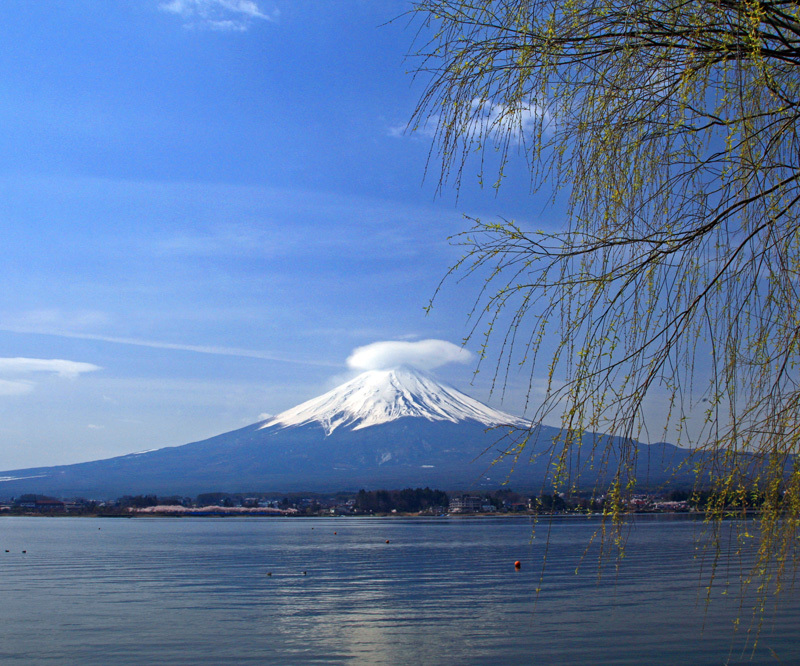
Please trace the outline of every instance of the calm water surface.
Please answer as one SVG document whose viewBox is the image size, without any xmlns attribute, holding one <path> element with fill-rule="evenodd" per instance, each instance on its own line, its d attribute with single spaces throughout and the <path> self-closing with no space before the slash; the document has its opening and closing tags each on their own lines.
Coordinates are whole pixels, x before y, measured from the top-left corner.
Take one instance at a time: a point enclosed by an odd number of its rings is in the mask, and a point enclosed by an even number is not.
<svg viewBox="0 0 800 666">
<path fill-rule="evenodd" d="M 619 570 L 609 563 L 598 577 L 596 521 L 578 517 L 537 525 L 535 538 L 528 518 L 466 519 L 292 519 L 270 518 L 113 519 L 0 517 L 0 664 L 547 664 L 606 663 L 655 664 L 800 663 L 800 593 L 788 592 L 770 605 L 754 649 L 750 600 L 740 609 L 737 556 L 724 556 L 718 580 L 726 576 L 733 584 L 713 586 L 709 605 L 705 604 L 709 560 L 696 541 L 704 526 L 686 519 L 653 518 L 637 520 L 630 528 L 628 545 Z M 539 595 L 542 557 L 547 551 L 547 570 Z"/>
</svg>

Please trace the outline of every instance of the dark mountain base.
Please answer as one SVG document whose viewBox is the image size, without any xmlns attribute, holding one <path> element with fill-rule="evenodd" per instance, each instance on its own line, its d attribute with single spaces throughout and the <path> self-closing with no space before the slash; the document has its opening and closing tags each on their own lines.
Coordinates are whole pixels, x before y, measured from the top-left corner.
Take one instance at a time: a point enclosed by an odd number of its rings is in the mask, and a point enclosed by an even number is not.
<svg viewBox="0 0 800 666">
<path fill-rule="evenodd" d="M 423 487 L 469 491 L 496 489 L 508 483 L 513 489 L 539 492 L 555 468 L 551 458 L 552 443 L 559 430 L 541 426 L 517 459 L 503 454 L 512 451 L 520 433 L 510 438 L 502 428 L 488 430 L 481 423 L 433 421 L 419 418 L 405 418 L 359 430 L 337 429 L 328 437 L 319 425 L 285 428 L 262 428 L 257 424 L 187 445 L 80 464 L 0 472 L 0 477 L 14 479 L 0 482 L 0 498 L 29 493 L 100 499 L 139 494 L 178 495 L 194 496 L 203 492 L 328 492 L 384 488 Z M 693 482 L 689 469 L 680 469 L 690 452 L 667 444 L 645 445 L 636 443 L 638 482 L 654 487 L 671 482 L 682 486 Z M 618 466 L 621 442 L 600 436 L 596 443 L 588 435 L 582 450 L 574 452 L 566 463 L 573 479 L 578 479 L 581 487 L 593 487 Z M 602 451 L 608 443 L 612 446 L 605 465 L 589 457 L 591 449 Z"/>
</svg>

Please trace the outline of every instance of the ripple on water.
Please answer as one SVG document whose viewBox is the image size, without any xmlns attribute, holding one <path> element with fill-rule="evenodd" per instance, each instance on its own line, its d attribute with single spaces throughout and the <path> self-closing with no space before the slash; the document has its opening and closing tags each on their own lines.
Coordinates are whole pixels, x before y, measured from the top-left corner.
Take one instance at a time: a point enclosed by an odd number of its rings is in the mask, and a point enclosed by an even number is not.
<svg viewBox="0 0 800 666">
<path fill-rule="evenodd" d="M 732 632 L 739 597 L 715 587 L 708 607 L 702 586 L 708 567 L 707 553 L 695 549 L 699 526 L 688 521 L 642 520 L 629 529 L 626 556 L 619 564 L 601 550 L 597 521 L 567 520 L 538 525 L 533 539 L 531 522 L 524 519 L 455 520 L 353 519 L 239 519 L 125 520 L 1 518 L 0 546 L 14 552 L 0 553 L 3 602 L 0 606 L 0 663 L 163 664 L 407 663 L 438 664 L 615 662 L 620 663 L 719 663 L 742 654 L 745 635 Z M 800 602 L 790 594 L 764 629 L 756 657 L 768 658 L 771 648 L 787 662 L 800 661 L 800 649 L 794 640 Z M 721 563 L 734 569 L 740 561 L 725 551 Z M 537 596 L 544 552 L 548 553 L 542 592 Z"/>
</svg>

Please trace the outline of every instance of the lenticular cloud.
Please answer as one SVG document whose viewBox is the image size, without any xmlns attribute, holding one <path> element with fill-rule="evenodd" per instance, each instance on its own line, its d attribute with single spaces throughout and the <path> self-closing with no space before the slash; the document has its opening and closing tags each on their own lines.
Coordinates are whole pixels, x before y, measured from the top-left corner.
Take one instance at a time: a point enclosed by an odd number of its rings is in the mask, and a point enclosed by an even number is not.
<svg viewBox="0 0 800 666">
<path fill-rule="evenodd" d="M 472 356 L 470 352 L 461 347 L 447 341 L 435 339 L 427 339 L 414 342 L 402 341 L 383 341 L 356 348 L 347 360 L 348 367 L 358 370 L 374 370 L 387 369 L 403 365 L 408 365 L 424 370 L 432 370 L 448 363 L 464 363 L 469 362 Z"/>
</svg>

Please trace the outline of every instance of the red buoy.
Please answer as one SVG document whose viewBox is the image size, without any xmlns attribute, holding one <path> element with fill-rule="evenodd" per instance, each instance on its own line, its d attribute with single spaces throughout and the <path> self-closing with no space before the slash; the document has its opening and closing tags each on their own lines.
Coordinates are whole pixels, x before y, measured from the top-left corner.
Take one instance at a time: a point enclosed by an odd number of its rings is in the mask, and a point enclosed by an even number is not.
<svg viewBox="0 0 800 666">
<path fill-rule="evenodd" d="M 514 564 L 515 569 L 520 569 L 521 567 L 521 561 L 517 560 Z"/>
</svg>

